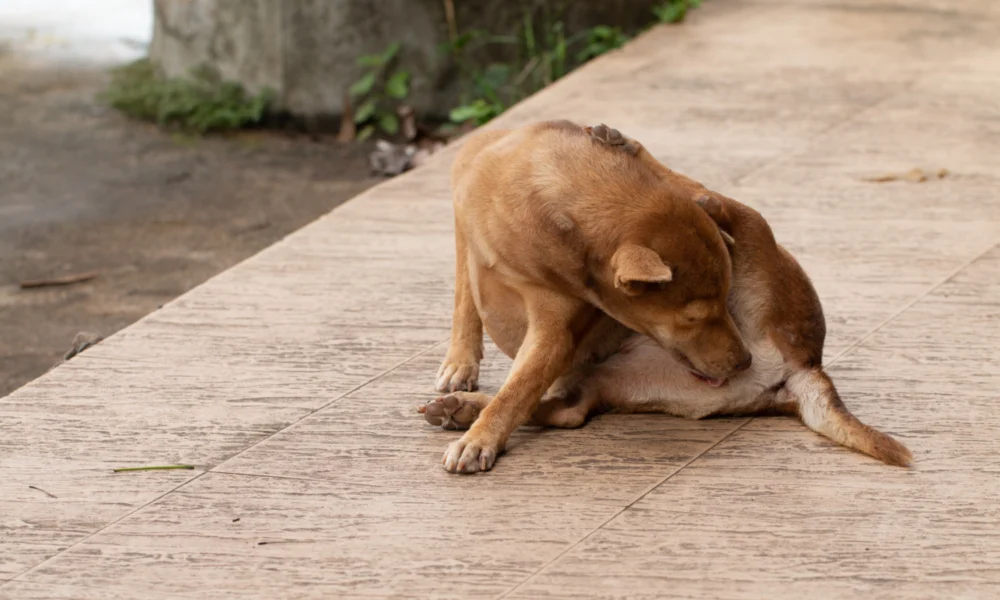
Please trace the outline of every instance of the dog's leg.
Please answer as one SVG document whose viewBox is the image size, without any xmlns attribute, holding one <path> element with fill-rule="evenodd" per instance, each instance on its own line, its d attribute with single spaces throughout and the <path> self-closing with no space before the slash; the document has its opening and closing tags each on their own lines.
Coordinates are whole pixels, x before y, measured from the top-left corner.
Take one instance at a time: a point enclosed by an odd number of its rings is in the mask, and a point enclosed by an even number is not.
<svg viewBox="0 0 1000 600">
<path fill-rule="evenodd" d="M 493 400 L 492 396 L 477 392 L 455 392 L 430 401 L 417 409 L 418 413 L 423 414 L 427 422 L 446 430 L 465 430 L 472 426 L 482 411 Z M 576 428 L 582 426 L 589 416 L 597 412 L 600 405 L 599 399 L 596 394 L 581 394 L 577 392 L 542 400 L 527 424 L 533 426 L 568 428 Z"/>
<path fill-rule="evenodd" d="M 562 428 L 577 428 L 583 426 L 589 417 L 602 412 L 603 405 L 599 396 L 594 388 L 583 385 L 566 395 L 543 401 L 532 416 L 529 425 L 544 426 Z"/>
<path fill-rule="evenodd" d="M 624 326 L 604 314 L 594 319 L 577 342 L 571 368 L 562 375 L 548 388 L 543 397 L 543 402 L 567 397 L 571 394 L 577 394 L 583 382 L 589 378 L 596 364 L 600 363 L 620 350 L 624 341 L 636 334 Z"/>
<path fill-rule="evenodd" d="M 477 389 L 480 364 L 483 357 L 483 324 L 474 301 L 470 280 L 467 244 L 460 224 L 456 222 L 455 232 L 456 246 L 456 275 L 455 300 L 450 345 L 446 356 L 438 371 L 435 389 L 440 392 L 452 392 L 460 390 L 473 391 Z"/>
<path fill-rule="evenodd" d="M 571 366 L 574 350 L 574 338 L 569 315 L 577 315 L 583 307 L 582 302 L 544 291 L 536 291 L 525 296 L 529 322 L 527 334 L 517 353 L 511 372 L 496 396 L 482 411 L 480 416 L 462 438 L 452 443 L 445 452 L 442 461 L 444 468 L 450 472 L 473 472 L 490 469 L 512 433 L 517 427 L 527 422 L 534 412 L 547 388 Z"/>
<path fill-rule="evenodd" d="M 529 421 L 528 425 L 574 428 L 582 425 L 594 407 L 598 405 L 596 387 L 584 385 L 593 365 L 619 349 L 623 341 L 635 333 L 607 317 L 598 317 L 585 330 L 574 351 L 573 366 L 556 379 L 545 392 L 540 405 Z M 417 409 L 429 423 L 449 430 L 458 429 L 468 429 L 492 400 L 487 394 L 458 391 L 450 394 L 435 399 Z"/>
</svg>

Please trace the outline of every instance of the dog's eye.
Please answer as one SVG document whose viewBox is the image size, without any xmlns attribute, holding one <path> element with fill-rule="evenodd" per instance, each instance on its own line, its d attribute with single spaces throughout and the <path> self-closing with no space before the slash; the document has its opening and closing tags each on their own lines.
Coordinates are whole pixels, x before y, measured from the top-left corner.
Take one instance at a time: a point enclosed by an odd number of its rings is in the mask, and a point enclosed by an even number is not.
<svg viewBox="0 0 1000 600">
<path fill-rule="evenodd" d="M 682 312 L 683 317 L 687 323 L 693 323 L 701 321 L 707 318 L 710 313 L 710 308 L 705 302 L 699 301 L 694 301 L 685 306 Z"/>
</svg>

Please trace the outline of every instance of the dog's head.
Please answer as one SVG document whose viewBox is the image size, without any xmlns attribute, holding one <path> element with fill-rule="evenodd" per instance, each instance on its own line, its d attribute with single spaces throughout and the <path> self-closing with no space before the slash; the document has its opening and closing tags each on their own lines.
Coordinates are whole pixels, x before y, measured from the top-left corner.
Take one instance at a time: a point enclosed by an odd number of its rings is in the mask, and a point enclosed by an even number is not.
<svg viewBox="0 0 1000 600">
<path fill-rule="evenodd" d="M 727 302 L 731 281 L 731 261 L 726 245 L 734 242 L 725 230 L 726 218 L 724 206 L 710 195 L 708 200 L 682 203 L 667 223 L 659 224 L 660 232 L 648 230 L 634 242 L 621 245 L 614 253 L 611 263 L 614 291 L 604 295 L 605 310 L 625 325 L 650 337 L 689 368 L 692 373 L 708 385 L 719 386 L 728 378 L 750 366 L 751 357 L 727 308 Z"/>
</svg>

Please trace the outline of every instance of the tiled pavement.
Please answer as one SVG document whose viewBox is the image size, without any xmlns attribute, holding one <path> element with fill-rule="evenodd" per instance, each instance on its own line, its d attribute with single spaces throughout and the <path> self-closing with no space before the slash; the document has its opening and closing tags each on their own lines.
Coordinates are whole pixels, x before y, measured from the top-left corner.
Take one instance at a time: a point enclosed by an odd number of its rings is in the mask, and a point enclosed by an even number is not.
<svg viewBox="0 0 1000 600">
<path fill-rule="evenodd" d="M 497 125 L 510 126 L 550 117 L 611 124 L 634 136 L 671 166 L 759 209 L 813 278 L 824 302 L 830 330 L 827 361 L 847 403 L 861 418 L 901 438 L 916 456 L 913 470 L 894 469 L 839 448 L 785 418 L 687 421 L 655 416 L 605 416 L 578 431 L 521 431 L 493 473 L 471 477 L 448 476 L 439 466 L 440 452 L 455 435 L 427 427 L 413 409 L 428 398 L 450 325 L 453 261 L 447 151 L 429 166 L 381 185 L 0 401 L 0 598 L 734 598 L 986 598 L 1000 595 L 1000 129 L 1000 8 L 988 0 L 945 3 L 928 0 L 711 0 L 682 27 L 663 27 L 568 77 L 504 115 Z M 867 183 L 866 177 L 915 167 L 948 168 L 948 178 L 921 183 Z M 112 474 L 114 466 L 195 463 L 197 470 Z M 496 389 L 509 363 L 493 352 L 482 379 Z"/>
</svg>

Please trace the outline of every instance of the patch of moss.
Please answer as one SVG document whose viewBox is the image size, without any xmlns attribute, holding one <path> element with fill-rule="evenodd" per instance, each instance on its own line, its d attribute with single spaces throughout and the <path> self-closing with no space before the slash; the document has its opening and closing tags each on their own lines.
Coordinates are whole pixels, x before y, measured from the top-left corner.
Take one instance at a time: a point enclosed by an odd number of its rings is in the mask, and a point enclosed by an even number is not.
<svg viewBox="0 0 1000 600">
<path fill-rule="evenodd" d="M 218 73 L 208 68 L 195 69 L 188 78 L 164 78 L 146 58 L 113 70 L 111 83 L 101 98 L 115 108 L 132 117 L 155 122 L 159 125 L 202 134 L 239 129 L 261 124 L 274 94 L 267 90 L 252 96 L 239 84 L 222 80 Z"/>
</svg>

